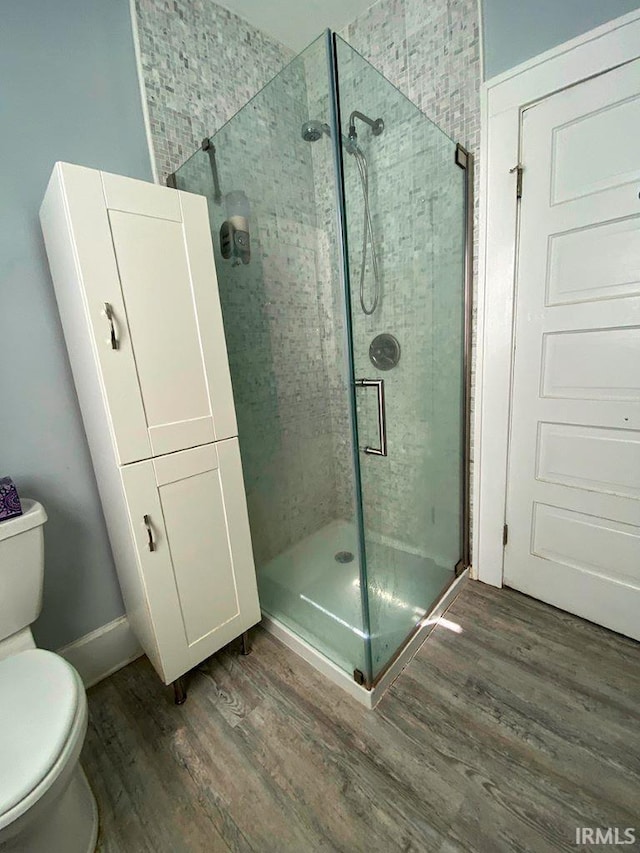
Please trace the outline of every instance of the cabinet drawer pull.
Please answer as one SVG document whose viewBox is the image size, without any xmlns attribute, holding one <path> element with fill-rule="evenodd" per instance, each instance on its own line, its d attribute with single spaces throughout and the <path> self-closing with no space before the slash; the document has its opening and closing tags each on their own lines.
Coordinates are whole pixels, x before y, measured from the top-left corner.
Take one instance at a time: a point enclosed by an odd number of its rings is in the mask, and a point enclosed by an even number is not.
<svg viewBox="0 0 640 853">
<path fill-rule="evenodd" d="M 115 331 L 113 310 L 111 304 L 105 301 L 104 306 L 104 314 L 109 323 L 110 331 L 110 339 L 111 347 L 114 351 L 119 349 L 119 342 Z"/>
<path fill-rule="evenodd" d="M 147 533 L 148 539 L 148 548 L 150 552 L 155 551 L 156 547 L 153 536 L 153 532 L 152 530 L 150 516 L 146 514 L 143 517 L 143 518 Z"/>
</svg>

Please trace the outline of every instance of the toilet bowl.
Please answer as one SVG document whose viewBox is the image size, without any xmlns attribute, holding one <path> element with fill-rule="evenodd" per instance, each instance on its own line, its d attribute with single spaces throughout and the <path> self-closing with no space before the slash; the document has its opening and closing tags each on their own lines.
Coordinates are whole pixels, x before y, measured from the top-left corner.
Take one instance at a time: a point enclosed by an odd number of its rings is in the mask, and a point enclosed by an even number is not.
<svg viewBox="0 0 640 853">
<path fill-rule="evenodd" d="M 95 848 L 98 826 L 97 805 L 79 761 L 87 728 L 88 712 L 84 686 L 76 670 L 59 655 L 35 647 L 30 627 L 41 611 L 44 556 L 42 528 L 47 518 L 44 508 L 35 501 L 23 500 L 23 515 L 0 523 L 0 853 L 91 853 Z"/>
<path fill-rule="evenodd" d="M 45 650 L 33 649 L 0 660 L 0 853 L 91 853 L 95 848 L 98 824 L 95 800 L 78 761 L 87 728 L 87 705 L 84 687 L 77 672 L 61 657 Z"/>
</svg>

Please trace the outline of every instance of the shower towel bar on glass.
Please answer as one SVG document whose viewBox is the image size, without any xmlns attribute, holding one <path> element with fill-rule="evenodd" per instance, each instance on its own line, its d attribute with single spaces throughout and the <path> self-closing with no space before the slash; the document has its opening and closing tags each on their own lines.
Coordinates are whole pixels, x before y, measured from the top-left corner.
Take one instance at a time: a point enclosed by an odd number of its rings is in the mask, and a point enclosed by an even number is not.
<svg viewBox="0 0 640 853">
<path fill-rule="evenodd" d="M 384 386 L 384 380 L 380 379 L 372 380 L 371 379 L 355 379 L 355 386 L 364 388 L 373 387 L 377 389 L 378 428 L 379 430 L 379 447 L 377 448 L 366 446 L 364 452 L 371 455 L 382 456 L 387 456 L 386 416 Z"/>
</svg>

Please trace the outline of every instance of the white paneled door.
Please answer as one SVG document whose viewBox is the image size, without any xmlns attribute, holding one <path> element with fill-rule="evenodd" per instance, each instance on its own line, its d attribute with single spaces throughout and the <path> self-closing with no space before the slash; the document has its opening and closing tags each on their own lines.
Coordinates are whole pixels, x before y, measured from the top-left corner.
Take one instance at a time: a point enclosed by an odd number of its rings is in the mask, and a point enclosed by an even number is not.
<svg viewBox="0 0 640 853">
<path fill-rule="evenodd" d="M 505 549 L 504 582 L 509 586 L 623 634 L 640 639 L 640 60 L 558 93 L 522 112 L 522 162 L 524 167 L 517 274 L 515 349 L 507 507 L 508 541 Z"/>
</svg>

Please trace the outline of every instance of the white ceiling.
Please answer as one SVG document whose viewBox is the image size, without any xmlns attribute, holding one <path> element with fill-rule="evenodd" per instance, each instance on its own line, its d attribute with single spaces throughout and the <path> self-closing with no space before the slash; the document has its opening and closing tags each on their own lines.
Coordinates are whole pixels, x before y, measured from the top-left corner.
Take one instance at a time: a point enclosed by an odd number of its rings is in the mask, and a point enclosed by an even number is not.
<svg viewBox="0 0 640 853">
<path fill-rule="evenodd" d="M 327 28 L 339 31 L 354 20 L 359 14 L 371 6 L 375 0 L 216 0 L 221 5 L 277 39 L 297 53 L 301 51 Z"/>
</svg>

